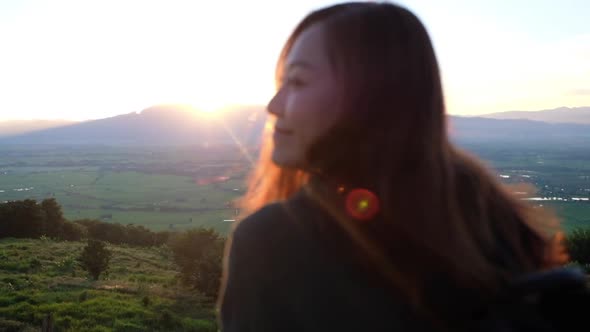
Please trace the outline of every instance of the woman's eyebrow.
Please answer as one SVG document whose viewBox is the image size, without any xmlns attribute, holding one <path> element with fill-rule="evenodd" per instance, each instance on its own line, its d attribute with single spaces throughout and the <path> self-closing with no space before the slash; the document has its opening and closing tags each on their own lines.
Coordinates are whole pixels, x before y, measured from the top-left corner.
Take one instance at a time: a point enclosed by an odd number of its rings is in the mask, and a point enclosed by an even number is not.
<svg viewBox="0 0 590 332">
<path fill-rule="evenodd" d="M 288 70 L 291 70 L 297 67 L 300 67 L 308 69 L 313 69 L 314 67 L 313 65 L 307 62 L 303 61 L 294 61 L 288 64 Z"/>
</svg>

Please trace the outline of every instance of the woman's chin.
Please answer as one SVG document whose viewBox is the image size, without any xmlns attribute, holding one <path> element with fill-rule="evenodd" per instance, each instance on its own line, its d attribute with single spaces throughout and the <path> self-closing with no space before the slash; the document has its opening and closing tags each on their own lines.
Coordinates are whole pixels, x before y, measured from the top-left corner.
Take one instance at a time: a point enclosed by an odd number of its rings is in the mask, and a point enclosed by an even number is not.
<svg viewBox="0 0 590 332">
<path fill-rule="evenodd" d="M 273 152 L 271 160 L 277 166 L 283 168 L 299 168 L 299 164 L 296 159 L 284 153 L 283 153 L 277 151 Z"/>
</svg>

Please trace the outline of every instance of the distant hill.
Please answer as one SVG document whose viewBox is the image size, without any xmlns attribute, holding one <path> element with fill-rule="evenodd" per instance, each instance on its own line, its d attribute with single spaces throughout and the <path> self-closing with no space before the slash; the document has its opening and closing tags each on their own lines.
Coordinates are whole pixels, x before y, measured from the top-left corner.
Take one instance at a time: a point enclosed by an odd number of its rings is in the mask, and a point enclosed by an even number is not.
<svg viewBox="0 0 590 332">
<path fill-rule="evenodd" d="M 562 107 L 554 109 L 537 111 L 514 111 L 494 113 L 483 115 L 480 117 L 499 119 L 524 119 L 540 121 L 551 123 L 567 123 L 590 124 L 590 107 L 582 107 L 572 108 Z"/>
<path fill-rule="evenodd" d="M 0 138 L 0 142 L 20 144 L 84 144 L 117 145 L 125 144 L 132 145 L 190 145 L 210 143 L 217 144 L 231 143 L 237 138 L 244 144 L 249 144 L 259 139 L 265 122 L 265 113 L 260 107 L 247 107 L 228 110 L 218 114 L 199 113 L 184 107 L 170 105 L 152 107 L 137 113 L 132 113 L 55 128 L 10 137 Z"/>
<path fill-rule="evenodd" d="M 509 119 L 493 119 L 481 117 L 464 117 L 452 116 L 450 122 L 449 129 L 451 138 L 460 143 L 482 143 L 489 142 L 502 143 L 567 144 L 590 144 L 590 125 L 584 124 L 554 123 L 550 123 L 539 121 L 517 119 L 513 120 Z"/>
<path fill-rule="evenodd" d="M 46 129 L 60 127 L 77 123 L 73 121 L 61 120 L 10 120 L 8 121 L 0 121 L 0 137 L 12 136 Z"/>
<path fill-rule="evenodd" d="M 131 113 L 104 119 L 72 124 L 63 127 L 47 129 L 22 135 L 0 138 L 0 143 L 27 144 L 81 144 L 104 145 L 149 145 L 172 146 L 212 144 L 235 144 L 235 140 L 245 145 L 258 144 L 266 119 L 266 113 L 263 107 L 256 106 L 237 108 L 217 114 L 207 114 L 195 112 L 179 106 L 155 106 L 138 113 Z M 590 145 L 590 124 L 568 124 L 516 119 L 495 119 L 480 117 L 463 117 L 451 116 L 449 122 L 451 138 L 460 143 L 502 142 L 509 143 L 554 143 L 558 144 L 573 143 Z"/>
</svg>

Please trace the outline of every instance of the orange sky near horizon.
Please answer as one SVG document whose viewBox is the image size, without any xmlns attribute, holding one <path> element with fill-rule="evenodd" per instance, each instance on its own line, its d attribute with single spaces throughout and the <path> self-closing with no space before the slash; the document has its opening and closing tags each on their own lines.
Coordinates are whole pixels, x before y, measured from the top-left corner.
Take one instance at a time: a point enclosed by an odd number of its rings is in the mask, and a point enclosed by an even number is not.
<svg viewBox="0 0 590 332">
<path fill-rule="evenodd" d="M 0 110 L 0 120 L 23 119 L 58 119 L 81 120 L 101 118 L 138 111 L 157 104 L 191 104 L 197 109 L 208 111 L 236 105 L 265 105 L 274 92 L 274 67 L 280 48 L 294 26 L 309 11 L 335 2 L 306 0 L 288 2 L 242 1 L 208 2 L 176 0 L 165 1 L 137 0 L 122 1 L 25 0 L 0 3 Z M 583 14 L 590 12 L 590 3 L 583 0 L 564 1 L 560 6 L 549 0 L 527 0 L 517 5 L 510 1 L 481 2 L 464 0 L 437 1 L 433 0 L 398 1 L 409 7 L 423 20 L 431 35 L 439 59 L 449 114 L 471 115 L 514 110 L 537 110 L 561 107 L 590 106 L 590 29 Z"/>
</svg>

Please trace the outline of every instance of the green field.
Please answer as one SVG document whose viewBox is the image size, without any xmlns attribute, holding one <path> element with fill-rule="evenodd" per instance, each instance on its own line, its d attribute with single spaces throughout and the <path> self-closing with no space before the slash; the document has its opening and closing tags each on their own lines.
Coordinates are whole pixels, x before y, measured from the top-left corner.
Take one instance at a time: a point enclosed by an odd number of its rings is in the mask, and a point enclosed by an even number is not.
<svg viewBox="0 0 590 332">
<path fill-rule="evenodd" d="M 564 229 L 567 231 L 571 231 L 576 228 L 590 228 L 590 204 L 586 203 L 556 203 L 550 204 L 554 209 L 558 216 L 562 218 Z"/>
<path fill-rule="evenodd" d="M 76 266 L 75 260 L 85 244 L 80 242 L 56 242 L 51 240 L 1 239 L 0 244 L 0 331 L 39 331 L 44 317 L 51 313 L 56 331 L 203 331 L 212 332 L 217 331 L 216 316 L 212 300 L 181 286 L 176 278 L 177 272 L 172 262 L 172 253 L 164 247 L 158 248 L 136 248 L 108 245 L 113 254 L 108 275 L 98 281 L 89 281 L 86 273 Z"/>
<path fill-rule="evenodd" d="M 211 148 L 187 147 L 182 148 L 150 147 L 141 147 L 35 146 L 0 146 L 0 201 L 33 198 L 39 200 L 52 196 L 62 205 L 66 217 L 71 220 L 89 218 L 112 222 L 141 224 L 154 230 L 183 229 L 201 226 L 211 227 L 226 235 L 237 212 L 229 203 L 244 194 L 246 176 L 251 166 L 246 157 L 239 150 L 226 147 Z M 590 198 L 590 148 L 575 146 L 523 146 L 478 144 L 464 147 L 479 157 L 507 183 L 528 182 L 538 189 L 536 196 L 562 198 L 570 201 L 551 201 L 546 204 L 554 207 L 568 230 L 578 226 L 590 226 L 590 201 L 571 202 L 572 198 Z M 209 181 L 218 178 L 217 183 Z"/>
<path fill-rule="evenodd" d="M 226 233 L 237 212 L 230 203 L 244 193 L 245 163 L 239 158 L 232 158 L 222 151 L 192 154 L 190 150 L 182 153 L 163 150 L 151 151 L 112 150 L 105 148 L 95 148 L 88 151 L 51 150 L 45 151 L 23 149 L 12 149 L 0 156 L 0 202 L 10 200 L 56 198 L 63 208 L 66 218 L 71 220 L 89 218 L 112 222 L 140 224 L 155 230 L 192 228 L 200 226 L 211 227 L 222 233 Z"/>
<path fill-rule="evenodd" d="M 573 201 L 572 198 L 583 199 L 590 199 L 590 147 L 552 145 L 554 146 L 526 145 L 479 144 L 464 147 L 483 160 L 487 165 L 496 172 L 502 181 L 510 184 L 521 183 L 527 183 L 532 185 L 538 190 L 533 196 L 541 198 L 551 198 L 551 200 L 542 202 L 536 201 L 531 203 L 553 209 L 562 220 L 565 230 L 570 231 L 577 227 L 590 227 L 590 201 Z"/>
<path fill-rule="evenodd" d="M 235 210 L 227 207 L 227 203 L 238 197 L 243 190 L 241 183 L 235 180 L 217 184 L 199 185 L 189 177 L 172 175 L 146 174 L 135 172 L 100 172 L 93 170 L 65 170 L 58 169 L 51 171 L 36 172 L 24 171 L 13 171 L 9 175 L 1 175 L 1 200 L 19 200 L 27 198 L 41 199 L 53 196 L 63 206 L 66 218 L 71 220 L 87 218 L 98 219 L 112 222 L 141 224 L 156 230 L 173 228 L 178 229 L 200 226 L 209 226 L 224 233 L 230 223 L 222 221 L 234 217 Z"/>
</svg>

